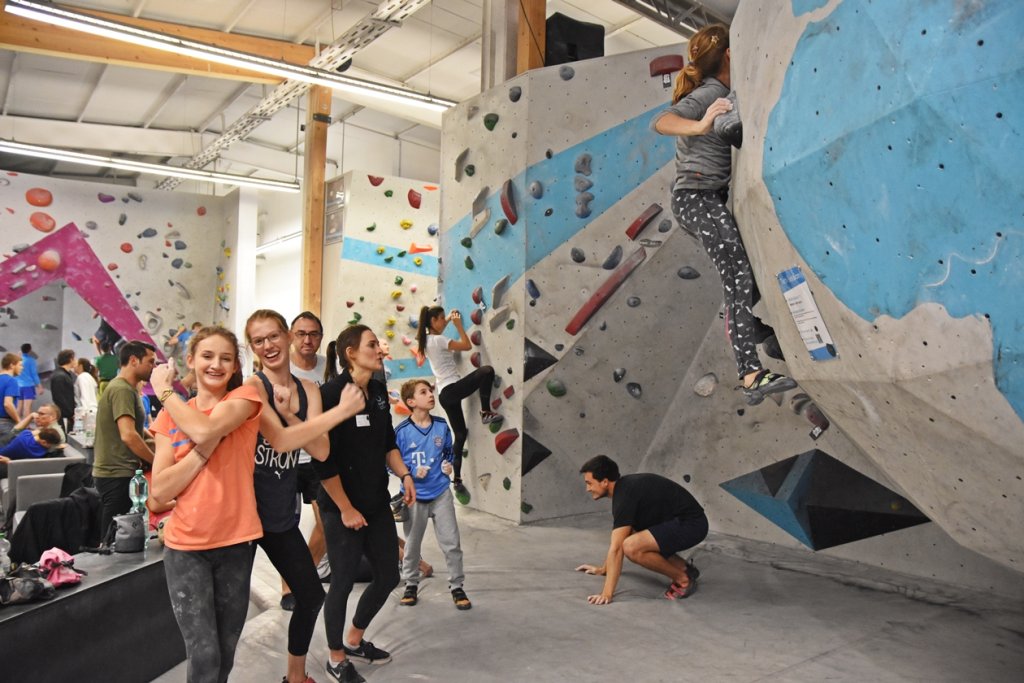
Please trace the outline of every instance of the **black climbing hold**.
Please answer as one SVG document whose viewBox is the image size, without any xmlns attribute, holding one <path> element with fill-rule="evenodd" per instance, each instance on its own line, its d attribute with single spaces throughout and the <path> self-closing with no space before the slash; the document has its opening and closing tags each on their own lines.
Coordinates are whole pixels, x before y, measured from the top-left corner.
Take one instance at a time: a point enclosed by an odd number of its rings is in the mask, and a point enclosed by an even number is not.
<svg viewBox="0 0 1024 683">
<path fill-rule="evenodd" d="M 577 247 L 573 247 L 570 253 L 572 260 L 577 263 L 583 263 L 586 258 L 585 254 L 582 249 Z"/>
<path fill-rule="evenodd" d="M 607 323 L 603 321 L 599 327 L 600 332 L 601 331 L 605 331 L 607 328 Z"/>
<path fill-rule="evenodd" d="M 559 343 L 554 345 L 555 350 L 559 352 L 560 352 L 565 349 L 564 348 L 564 344 Z"/>
<path fill-rule="evenodd" d="M 574 69 L 570 66 L 564 64 L 559 70 L 559 75 L 561 79 L 566 81 L 570 80 L 574 77 L 575 73 Z"/>
<path fill-rule="evenodd" d="M 509 91 L 509 99 L 513 102 L 517 102 L 521 98 L 522 92 L 522 88 L 519 86 L 513 86 Z"/>
<path fill-rule="evenodd" d="M 658 226 L 658 231 L 662 233 L 670 232 L 672 225 L 670 220 L 666 218 L 661 221 Z"/>
<path fill-rule="evenodd" d="M 511 489 L 511 482 L 510 478 L 506 477 L 505 477 L 502 482 L 503 488 L 507 491 Z"/>
<path fill-rule="evenodd" d="M 621 381 L 625 376 L 627 372 L 625 368 L 616 368 L 613 372 L 613 380 L 617 383 Z"/>
<path fill-rule="evenodd" d="M 464 264 L 467 269 L 472 270 L 474 269 L 475 265 L 473 260 L 470 255 L 465 258 Z"/>
<path fill-rule="evenodd" d="M 553 156 L 553 152 L 550 148 L 546 150 L 545 155 L 547 159 L 551 159 Z"/>
<path fill-rule="evenodd" d="M 467 164 L 469 165 L 466 165 L 464 171 L 466 175 L 472 177 L 475 173 L 475 166 L 471 164 Z"/>
<path fill-rule="evenodd" d="M 640 384 L 636 383 L 628 383 L 626 386 L 628 392 L 632 397 L 637 399 L 641 398 L 642 394 L 642 388 Z"/>
<path fill-rule="evenodd" d="M 700 276 L 699 272 L 693 268 L 689 266 L 684 266 L 678 270 L 677 274 L 680 278 L 690 280 L 699 278 Z"/>
<path fill-rule="evenodd" d="M 627 299 L 627 305 L 634 308 L 640 306 L 641 302 L 640 298 L 636 296 L 632 296 Z"/>
<path fill-rule="evenodd" d="M 549 367 L 557 363 L 557 359 L 545 350 L 528 338 L 524 339 L 524 375 L 523 380 L 527 381 Z M 513 371 L 509 368 L 509 375 Z"/>
<path fill-rule="evenodd" d="M 602 268 L 606 270 L 612 270 L 616 268 L 620 262 L 622 258 L 623 251 L 621 246 L 617 245 L 606 259 L 602 265 Z"/>
<path fill-rule="evenodd" d="M 690 474 L 686 474 L 682 477 L 685 483 L 690 483 L 692 478 Z"/>
<path fill-rule="evenodd" d="M 547 208 L 549 209 L 545 210 L 544 215 L 547 217 L 551 216 L 553 213 L 553 209 L 551 208 Z"/>
<path fill-rule="evenodd" d="M 464 237 L 460 242 L 460 243 L 463 247 L 468 248 L 472 247 L 472 238 L 468 237 Z"/>
<path fill-rule="evenodd" d="M 122 213 L 119 217 L 118 220 L 118 224 L 123 226 L 127 222 L 127 218 L 126 214 Z"/>
</svg>

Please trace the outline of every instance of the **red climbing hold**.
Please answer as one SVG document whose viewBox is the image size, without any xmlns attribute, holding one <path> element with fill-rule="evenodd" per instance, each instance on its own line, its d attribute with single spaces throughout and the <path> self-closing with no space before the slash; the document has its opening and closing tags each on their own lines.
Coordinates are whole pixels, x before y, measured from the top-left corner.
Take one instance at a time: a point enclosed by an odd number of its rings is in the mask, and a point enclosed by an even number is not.
<svg viewBox="0 0 1024 683">
<path fill-rule="evenodd" d="M 515 391 L 514 386 L 509 385 L 503 392 L 503 396 L 504 395 L 506 399 L 510 398 L 514 395 Z"/>
<path fill-rule="evenodd" d="M 496 412 L 502 403 L 502 399 L 501 398 L 497 398 L 491 401 L 491 410 Z"/>
<path fill-rule="evenodd" d="M 474 303 L 479 305 L 482 301 L 482 293 L 483 295 L 482 287 L 478 287 L 474 289 L 471 296 Z"/>
<path fill-rule="evenodd" d="M 120 244 L 121 251 L 127 254 L 133 252 L 133 245 L 127 242 Z"/>
<path fill-rule="evenodd" d="M 48 233 L 54 230 L 56 223 L 54 219 L 48 214 L 44 212 L 35 212 L 31 214 L 29 221 L 33 228 L 41 232 Z"/>
<path fill-rule="evenodd" d="M 508 449 L 519 437 L 519 433 L 517 429 L 513 428 L 498 433 L 495 438 L 495 448 L 499 454 L 504 454 Z"/>
<path fill-rule="evenodd" d="M 348 308 L 352 308 L 353 307 L 355 302 L 353 301 L 346 301 L 346 305 Z"/>
<path fill-rule="evenodd" d="M 482 334 L 480 330 L 474 330 L 470 336 L 471 343 L 475 346 L 479 346 L 482 342 Z"/>
<path fill-rule="evenodd" d="M 470 319 L 474 325 L 481 325 L 483 312 L 478 308 L 472 311 L 470 315 Z"/>
<path fill-rule="evenodd" d="M 197 215 L 201 216 L 205 216 L 207 212 L 207 209 L 203 206 L 199 206 L 196 211 Z"/>
<path fill-rule="evenodd" d="M 385 178 L 378 176 L 368 175 L 368 179 L 371 185 L 375 187 L 381 185 Z"/>
<path fill-rule="evenodd" d="M 474 368 L 481 368 L 481 353 L 477 351 L 472 354 L 470 358 L 470 361 Z"/>
<path fill-rule="evenodd" d="M 420 193 L 414 190 L 410 189 L 408 192 L 408 200 L 411 207 L 415 209 L 420 209 L 422 197 Z"/>
<path fill-rule="evenodd" d="M 646 258 L 646 250 L 642 246 L 619 266 L 580 309 L 565 328 L 566 332 L 575 336 L 589 320 L 607 301 L 629 276 Z"/>
<path fill-rule="evenodd" d="M 667 74 L 682 70 L 684 66 L 684 62 L 683 57 L 677 54 L 659 56 L 652 60 L 649 65 L 651 77 Z"/>
<path fill-rule="evenodd" d="M 631 240 L 635 240 L 639 233 L 663 210 L 660 205 L 655 203 L 649 206 L 629 227 L 626 231 L 626 236 Z"/>
<path fill-rule="evenodd" d="M 511 178 L 504 183 L 501 194 L 501 205 L 504 213 L 510 224 L 516 225 L 518 216 L 515 204 L 514 187 Z"/>
</svg>

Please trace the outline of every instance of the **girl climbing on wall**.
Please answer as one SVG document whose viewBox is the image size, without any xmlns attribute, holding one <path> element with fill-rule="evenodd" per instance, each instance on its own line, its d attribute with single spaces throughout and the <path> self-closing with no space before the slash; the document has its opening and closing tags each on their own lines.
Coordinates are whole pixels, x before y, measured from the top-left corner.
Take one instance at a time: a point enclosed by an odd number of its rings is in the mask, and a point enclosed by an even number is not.
<svg viewBox="0 0 1024 683">
<path fill-rule="evenodd" d="M 793 379 L 763 368 L 755 346 L 773 333 L 752 312 L 757 290 L 749 260 L 736 221 L 726 205 L 731 169 L 731 146 L 714 129 L 715 119 L 733 109 L 729 100 L 731 55 L 727 27 L 717 24 L 704 27 L 691 38 L 688 45 L 689 61 L 677 79 L 672 105 L 652 120 L 651 127 L 659 134 L 676 136 L 676 179 L 673 186 L 672 207 L 674 215 L 682 228 L 699 239 L 720 274 L 723 284 L 728 331 L 747 402 L 751 405 L 759 404 L 767 395 L 786 391 L 797 386 Z"/>
<path fill-rule="evenodd" d="M 440 403 L 446 414 L 454 436 L 453 488 L 460 503 L 467 504 L 471 498 L 462 481 L 461 475 L 463 447 L 468 436 L 468 430 L 461 402 L 475 392 L 479 393 L 481 409 L 480 416 L 483 424 L 500 423 L 504 418 L 490 410 L 490 397 L 495 375 L 493 368 L 488 365 L 481 366 L 460 380 L 453 352 L 470 350 L 472 345 L 463 325 L 460 312 L 454 309 L 447 317 L 442 306 L 421 308 L 417 332 L 418 351 L 430 361 L 436 380 L 435 390 Z M 442 335 L 449 321 L 453 323 L 460 337 L 457 341 Z"/>
</svg>

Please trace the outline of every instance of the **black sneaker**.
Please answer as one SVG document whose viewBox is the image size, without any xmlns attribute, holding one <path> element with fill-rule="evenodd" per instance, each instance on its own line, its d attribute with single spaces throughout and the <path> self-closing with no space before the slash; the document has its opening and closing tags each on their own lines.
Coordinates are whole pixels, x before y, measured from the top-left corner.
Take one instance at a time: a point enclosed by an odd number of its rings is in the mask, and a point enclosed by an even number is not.
<svg viewBox="0 0 1024 683">
<path fill-rule="evenodd" d="M 363 639 L 360 643 L 359 647 L 354 649 L 343 644 L 343 650 L 347 657 L 360 661 L 372 664 L 382 664 L 390 662 L 392 658 L 388 652 L 376 647 L 370 642 Z"/>
<path fill-rule="evenodd" d="M 287 593 L 282 596 L 280 601 L 280 605 L 283 610 L 288 611 L 294 611 L 296 604 L 296 599 L 293 593 Z"/>
<path fill-rule="evenodd" d="M 331 679 L 340 683 L 365 683 L 365 679 L 357 672 L 352 662 L 347 659 L 338 664 L 334 664 L 328 659 L 325 663 L 325 671 Z"/>
</svg>

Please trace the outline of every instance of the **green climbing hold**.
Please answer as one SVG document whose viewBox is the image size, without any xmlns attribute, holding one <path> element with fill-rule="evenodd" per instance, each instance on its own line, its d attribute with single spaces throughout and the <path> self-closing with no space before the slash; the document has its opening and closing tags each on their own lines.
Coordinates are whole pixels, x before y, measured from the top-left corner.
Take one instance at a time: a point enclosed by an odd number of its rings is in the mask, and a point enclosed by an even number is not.
<svg viewBox="0 0 1024 683">
<path fill-rule="evenodd" d="M 355 318 L 351 319 L 347 323 L 349 326 L 358 324 L 358 319 L 353 319 Z"/>
<path fill-rule="evenodd" d="M 466 175 L 472 177 L 475 173 L 475 166 L 471 164 L 465 166 L 464 171 Z"/>
<path fill-rule="evenodd" d="M 504 489 L 507 491 L 511 489 L 511 482 L 510 478 L 506 477 L 505 479 L 504 477 L 502 484 Z"/>
<path fill-rule="evenodd" d="M 509 319 L 506 323 L 506 327 L 508 330 L 512 330 L 515 326 L 515 319 Z"/>
<path fill-rule="evenodd" d="M 395 277 L 394 282 L 395 285 L 400 285 L 403 283 L 404 279 L 401 275 L 399 275 Z"/>
<path fill-rule="evenodd" d="M 394 257 L 392 256 L 388 256 L 384 258 L 384 262 L 386 263 L 390 263 L 392 262 Z"/>
<path fill-rule="evenodd" d="M 521 510 L 524 514 L 528 514 L 533 510 L 533 506 L 525 501 L 521 503 Z"/>
<path fill-rule="evenodd" d="M 473 270 L 475 265 L 472 258 L 469 256 L 467 256 L 464 263 L 466 268 L 470 270 Z"/>
<path fill-rule="evenodd" d="M 470 248 L 472 245 L 472 238 L 470 237 L 464 237 L 460 242 L 461 245 L 466 248 Z"/>
<path fill-rule="evenodd" d="M 490 131 L 493 131 L 499 119 L 499 115 L 495 113 L 487 113 L 483 119 L 484 126 Z"/>
<path fill-rule="evenodd" d="M 353 312 L 353 317 L 356 322 L 360 321 L 362 317 L 360 313 L 358 312 Z"/>
<path fill-rule="evenodd" d="M 365 298 L 364 296 L 360 296 L 358 300 L 361 302 L 362 302 L 366 299 Z"/>
<path fill-rule="evenodd" d="M 389 198 L 393 196 L 393 191 L 389 189 L 384 192 L 384 195 Z"/>
<path fill-rule="evenodd" d="M 547 389 L 552 396 L 557 397 L 561 397 L 566 395 L 567 389 L 565 385 L 561 380 L 555 379 L 549 379 L 546 384 Z"/>
<path fill-rule="evenodd" d="M 463 451 L 463 460 L 465 460 L 469 458 L 469 450 L 464 448 Z"/>
<path fill-rule="evenodd" d="M 403 250 L 398 252 L 397 256 L 401 258 L 405 257 L 407 255 L 407 251 Z"/>
<path fill-rule="evenodd" d="M 376 223 L 374 223 L 366 227 L 366 231 L 371 232 L 375 230 L 377 226 L 376 227 Z"/>
<path fill-rule="evenodd" d="M 502 422 L 492 422 L 487 426 L 492 434 L 497 434 L 500 430 L 502 426 Z"/>
<path fill-rule="evenodd" d="M 494 229 L 495 234 L 500 235 L 504 232 L 508 224 L 507 219 L 501 218 L 495 222 Z"/>
</svg>

